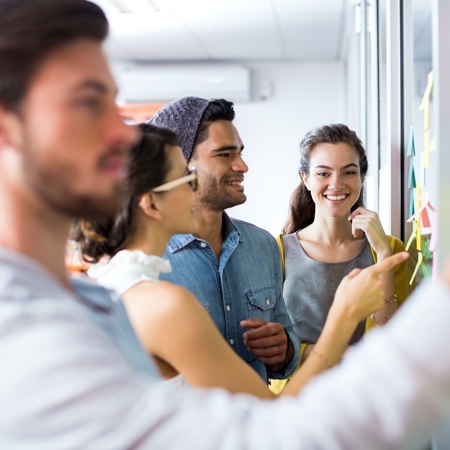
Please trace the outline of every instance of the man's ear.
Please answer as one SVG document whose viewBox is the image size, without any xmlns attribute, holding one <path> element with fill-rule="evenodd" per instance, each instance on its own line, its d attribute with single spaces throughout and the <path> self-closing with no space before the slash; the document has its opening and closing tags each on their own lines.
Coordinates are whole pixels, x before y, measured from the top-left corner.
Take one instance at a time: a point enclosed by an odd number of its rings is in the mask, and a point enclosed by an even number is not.
<svg viewBox="0 0 450 450">
<path fill-rule="evenodd" d="M 158 202 L 157 195 L 151 192 L 147 193 L 142 195 L 139 202 L 139 206 L 143 213 L 149 217 L 156 219 L 161 219 L 161 214 Z"/>
<path fill-rule="evenodd" d="M 0 148 L 8 147 L 10 148 L 17 149 L 22 147 L 23 143 L 22 122 L 20 118 L 17 114 L 7 110 L 0 105 Z"/>
<path fill-rule="evenodd" d="M 310 191 L 309 182 L 309 178 L 306 174 L 305 172 L 301 172 L 300 175 L 303 182 L 308 190 L 309 191 Z"/>
</svg>

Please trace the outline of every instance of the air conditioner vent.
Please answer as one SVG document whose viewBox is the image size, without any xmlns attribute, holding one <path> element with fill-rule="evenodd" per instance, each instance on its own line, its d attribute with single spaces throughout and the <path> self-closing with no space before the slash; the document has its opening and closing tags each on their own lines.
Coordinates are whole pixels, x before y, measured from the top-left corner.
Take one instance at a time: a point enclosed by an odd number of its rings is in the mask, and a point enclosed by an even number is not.
<svg viewBox="0 0 450 450">
<path fill-rule="evenodd" d="M 119 101 L 125 103 L 162 102 L 170 101 L 185 96 L 191 95 L 209 99 L 216 98 L 224 98 L 231 101 L 247 102 L 251 100 L 250 87 L 250 69 L 246 67 L 225 65 L 197 66 L 172 66 L 136 65 L 121 68 L 116 74 L 119 86 Z"/>
</svg>

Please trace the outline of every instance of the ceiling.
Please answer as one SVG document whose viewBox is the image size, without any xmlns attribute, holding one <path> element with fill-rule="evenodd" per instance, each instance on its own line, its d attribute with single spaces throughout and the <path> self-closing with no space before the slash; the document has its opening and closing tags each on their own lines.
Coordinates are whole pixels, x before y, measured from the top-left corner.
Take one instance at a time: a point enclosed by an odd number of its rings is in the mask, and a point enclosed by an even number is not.
<svg viewBox="0 0 450 450">
<path fill-rule="evenodd" d="M 139 62 L 238 61 L 325 61 L 341 59 L 345 28 L 346 9 L 350 0 L 91 0 L 101 6 L 109 17 L 111 30 L 106 49 L 109 56 L 114 60 Z"/>
</svg>

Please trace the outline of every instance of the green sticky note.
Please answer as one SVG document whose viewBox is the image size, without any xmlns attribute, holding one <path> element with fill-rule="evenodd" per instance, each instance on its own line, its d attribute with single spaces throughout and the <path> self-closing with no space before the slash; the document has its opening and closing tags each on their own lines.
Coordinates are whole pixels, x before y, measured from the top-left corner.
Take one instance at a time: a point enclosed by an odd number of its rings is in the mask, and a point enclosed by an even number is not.
<svg viewBox="0 0 450 450">
<path fill-rule="evenodd" d="M 414 167 L 413 160 L 411 157 L 410 162 L 409 170 L 408 183 L 408 188 L 416 188 L 416 183 L 415 172 Z"/>
<path fill-rule="evenodd" d="M 414 131 L 414 126 L 413 123 L 410 127 L 410 131 L 409 135 L 407 151 L 407 156 L 414 156 L 415 154 L 415 150 Z"/>
<path fill-rule="evenodd" d="M 415 212 L 414 203 L 414 193 L 412 188 L 410 191 L 410 199 L 409 212 L 408 217 L 412 217 L 413 216 Z"/>
</svg>

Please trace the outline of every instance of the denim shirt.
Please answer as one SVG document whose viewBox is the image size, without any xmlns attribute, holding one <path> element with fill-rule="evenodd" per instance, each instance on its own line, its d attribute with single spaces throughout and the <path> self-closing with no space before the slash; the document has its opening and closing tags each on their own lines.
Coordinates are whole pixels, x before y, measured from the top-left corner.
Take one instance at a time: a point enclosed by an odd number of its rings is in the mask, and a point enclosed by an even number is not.
<svg viewBox="0 0 450 450">
<path fill-rule="evenodd" d="M 265 381 L 269 378 L 286 378 L 292 374 L 299 361 L 299 340 L 293 329 L 282 294 L 281 260 L 278 247 L 274 238 L 266 231 L 246 222 L 230 218 L 224 212 L 223 219 L 223 234 L 224 238 L 221 255 L 219 261 L 208 243 L 191 235 L 175 235 L 168 244 L 164 257 L 170 260 L 173 269 L 171 273 L 161 274 L 160 279 L 167 280 L 186 287 L 198 298 L 208 312 L 223 336 L 236 353 L 249 364 Z M 295 350 L 292 360 L 284 370 L 278 373 L 268 373 L 266 365 L 258 360 L 244 345 L 242 334 L 247 330 L 240 326 L 240 321 L 250 318 L 259 318 L 269 322 L 280 322 L 289 334 Z"/>
</svg>

